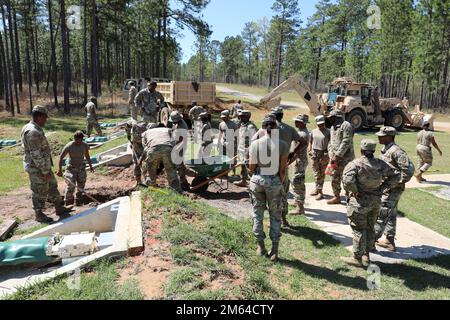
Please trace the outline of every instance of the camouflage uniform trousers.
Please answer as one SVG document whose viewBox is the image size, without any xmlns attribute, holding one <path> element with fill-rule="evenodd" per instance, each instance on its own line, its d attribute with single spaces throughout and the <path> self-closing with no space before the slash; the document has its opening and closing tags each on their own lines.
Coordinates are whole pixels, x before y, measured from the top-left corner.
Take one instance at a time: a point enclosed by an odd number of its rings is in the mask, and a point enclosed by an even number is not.
<svg viewBox="0 0 450 320">
<path fill-rule="evenodd" d="M 342 187 L 342 178 L 345 167 L 353 160 L 351 159 L 342 159 L 340 160 L 335 162 L 335 172 L 333 176 L 332 177 L 332 187 L 334 195 L 339 197 L 341 193 Z"/>
<path fill-rule="evenodd" d="M 353 252 L 355 257 L 359 258 L 368 253 L 374 248 L 375 240 L 375 226 L 380 209 L 380 197 L 378 196 L 364 194 L 358 199 L 351 197 L 351 198 L 347 208 L 347 215 L 353 234 Z"/>
<path fill-rule="evenodd" d="M 283 186 L 280 180 L 279 176 L 269 176 L 253 175 L 249 186 L 251 202 L 253 209 L 253 232 L 258 241 L 263 241 L 266 237 L 264 230 L 264 216 L 266 209 L 269 213 L 270 217 L 270 233 L 269 235 L 272 242 L 278 243 L 281 238 L 281 229 L 283 200 Z"/>
<path fill-rule="evenodd" d="M 161 163 L 163 164 L 166 173 L 170 188 L 171 188 L 179 192 L 181 192 L 180 182 L 177 175 L 176 168 L 174 164 L 171 159 L 172 147 L 164 145 L 160 145 L 152 149 L 147 152 L 146 163 L 145 167 L 148 173 L 149 180 L 148 183 L 151 187 L 156 185 L 157 173 Z"/>
<path fill-rule="evenodd" d="M 134 177 L 137 179 L 141 178 L 142 174 L 142 169 L 140 164 L 141 160 L 144 150 L 142 144 L 136 143 L 132 143 L 133 154 L 132 158 L 134 166 Z"/>
<path fill-rule="evenodd" d="M 384 191 L 381 199 L 382 203 L 375 228 L 376 236 L 376 240 L 380 239 L 384 233 L 389 240 L 394 240 L 396 235 L 397 215 L 397 210 L 398 204 L 403 193 L 405 189 L 405 185 L 392 189 Z"/>
<path fill-rule="evenodd" d="M 64 174 L 65 179 L 66 179 L 73 183 L 71 184 L 66 181 L 67 186 L 65 193 L 65 203 L 73 203 L 74 200 L 80 200 L 82 197 L 82 192 L 79 190 L 84 190 L 86 184 L 87 176 L 86 170 L 84 165 L 80 167 L 76 167 L 68 166 Z M 75 196 L 74 195 L 75 189 L 75 185 L 77 188 L 77 192 Z"/>
<path fill-rule="evenodd" d="M 138 121 L 139 112 L 139 108 L 134 105 L 134 103 L 130 103 L 132 104 L 129 104 L 129 111 L 130 115 L 133 120 Z"/>
<path fill-rule="evenodd" d="M 430 147 L 419 145 L 416 149 L 417 154 L 419 158 L 419 162 L 417 168 L 419 170 L 424 169 L 421 171 L 425 172 L 426 171 L 432 166 L 433 162 L 433 156 L 431 147 Z"/>
<path fill-rule="evenodd" d="M 322 191 L 323 189 L 324 184 L 326 176 L 325 171 L 329 162 L 329 159 L 327 151 L 313 150 L 311 153 L 312 166 L 313 170 L 316 188 L 317 191 Z"/>
<path fill-rule="evenodd" d="M 152 123 L 158 123 L 158 114 L 157 112 L 149 113 L 143 112 L 143 122 L 147 124 Z"/>
<path fill-rule="evenodd" d="M 102 136 L 102 131 L 100 126 L 98 122 L 95 118 L 87 118 L 87 135 L 90 136 L 94 128 L 95 128 L 96 131 L 98 135 Z"/>
<path fill-rule="evenodd" d="M 297 203 L 299 203 L 304 204 L 306 196 L 306 190 L 305 181 L 306 171 L 308 164 L 308 158 L 305 158 L 297 160 L 295 167 L 294 177 L 292 182 L 295 195 L 295 199 Z"/>
<path fill-rule="evenodd" d="M 240 166 L 241 170 L 241 174 L 240 172 L 241 180 L 244 181 L 248 181 L 250 177 L 249 171 L 246 164 L 243 164 Z M 244 151 L 246 152 L 240 151 L 238 151 L 239 158 L 238 156 L 238 158 L 240 162 L 243 162 L 248 159 L 249 155 L 248 150 Z"/>
<path fill-rule="evenodd" d="M 289 211 L 288 196 L 289 198 L 290 187 L 291 183 L 288 172 L 286 172 L 286 175 L 285 180 L 283 184 L 282 197 L 282 215 L 283 219 L 286 219 L 288 215 Z"/>
<path fill-rule="evenodd" d="M 45 204 L 48 198 L 56 207 L 62 206 L 62 199 L 58 189 L 57 181 L 53 173 L 51 171 L 51 177 L 49 181 L 47 181 L 44 179 L 40 170 L 36 168 L 30 168 L 28 171 L 30 181 L 30 185 L 32 193 L 32 198 L 33 208 L 35 212 L 41 211 L 45 208 Z"/>
</svg>

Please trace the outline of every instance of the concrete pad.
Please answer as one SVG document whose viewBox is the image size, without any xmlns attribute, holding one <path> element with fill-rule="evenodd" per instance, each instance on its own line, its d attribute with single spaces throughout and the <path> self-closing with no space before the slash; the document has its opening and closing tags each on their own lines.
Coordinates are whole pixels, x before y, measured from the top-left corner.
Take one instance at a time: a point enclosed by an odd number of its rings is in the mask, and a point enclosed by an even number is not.
<svg viewBox="0 0 450 320">
<path fill-rule="evenodd" d="M 397 239 L 396 243 L 398 252 L 394 253 L 381 249 L 378 254 L 371 254 L 371 258 L 374 262 L 391 263 L 401 263 L 408 259 L 419 259 L 430 258 L 439 255 L 450 255 L 450 239 L 408 219 L 403 217 L 399 217 L 397 223 Z M 321 229 L 342 243 L 347 249 L 352 250 L 352 231 L 347 219 L 345 203 L 335 206 L 331 206 L 326 203 L 327 200 L 317 201 L 309 193 L 315 188 L 314 184 L 307 184 L 306 213 L 306 217 L 317 225 Z M 437 183 L 433 185 L 446 183 L 447 176 L 429 176 L 431 183 Z M 332 195 L 331 185 L 327 183 L 324 189 L 324 194 Z M 409 183 L 408 188 L 416 186 L 414 183 Z M 450 181 L 450 174 L 447 179 Z"/>
<path fill-rule="evenodd" d="M 132 152 L 128 143 L 96 155 L 99 162 L 93 166 L 94 168 L 102 166 L 127 166 L 132 164 Z"/>
</svg>

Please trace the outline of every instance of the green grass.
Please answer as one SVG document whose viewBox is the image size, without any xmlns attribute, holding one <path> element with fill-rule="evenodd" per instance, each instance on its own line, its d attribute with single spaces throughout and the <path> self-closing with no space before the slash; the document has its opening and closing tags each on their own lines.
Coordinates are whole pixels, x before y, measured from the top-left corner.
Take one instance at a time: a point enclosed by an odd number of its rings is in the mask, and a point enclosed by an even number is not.
<svg viewBox="0 0 450 320">
<path fill-rule="evenodd" d="M 381 270 L 381 288 L 374 291 L 367 288 L 368 273 L 364 270 L 348 267 L 340 260 L 340 256 L 351 256 L 350 252 L 337 241 L 316 227 L 304 217 L 291 217 L 292 229 L 284 232 L 280 248 L 281 259 L 278 264 L 255 255 L 256 246 L 250 220 L 235 221 L 203 202 L 191 200 L 167 190 L 149 189 L 142 194 L 145 224 L 155 219 L 162 221 L 162 228 L 158 239 L 170 243 L 170 252 L 174 265 L 164 286 L 164 299 L 194 299 L 208 300 L 241 299 L 274 300 L 345 299 L 368 300 L 448 299 L 450 295 L 450 260 L 444 256 L 418 261 L 410 260 L 401 265 L 378 264 Z M 141 299 L 142 295 L 133 279 L 122 285 L 118 283 L 118 272 L 126 261 L 116 263 L 104 261 L 95 264 L 90 273 L 81 273 L 81 290 L 68 290 L 66 278 L 61 278 L 20 290 L 11 299 Z M 234 281 L 239 277 L 239 282 Z"/>
<path fill-rule="evenodd" d="M 118 284 L 119 276 L 118 270 L 120 270 L 122 263 L 109 260 L 101 260 L 90 265 L 91 273 L 81 273 L 80 284 L 79 289 L 74 289 L 75 280 L 66 276 L 61 277 L 45 282 L 37 284 L 28 288 L 23 288 L 7 299 L 11 300 L 140 300 L 144 299 L 143 294 L 139 291 L 138 286 L 132 279 L 122 284 Z"/>
<path fill-rule="evenodd" d="M 340 261 L 339 256 L 350 256 L 350 252 L 338 242 L 320 230 L 304 217 L 292 217 L 293 229 L 284 233 L 281 243 L 281 261 L 277 265 L 254 254 L 256 247 L 251 228 L 251 221 L 235 221 L 223 215 L 215 209 L 202 202 L 195 202 L 166 190 L 151 189 L 143 193 L 145 207 L 146 219 L 158 219 L 162 217 L 163 223 L 161 238 L 171 243 L 171 255 L 178 267 L 172 272 L 165 286 L 166 298 L 171 299 L 363 299 L 445 299 L 449 297 L 450 271 L 450 262 L 447 257 L 438 257 L 433 259 L 420 261 L 409 261 L 402 265 L 377 264 L 381 269 L 381 289 L 374 291 L 367 289 L 367 271 L 348 267 Z M 229 263 L 223 263 L 224 257 L 233 257 L 243 272 L 245 279 L 241 285 L 231 285 L 225 281 L 220 287 L 212 290 L 209 284 L 214 275 L 221 274 L 233 278 L 234 270 Z"/>
<path fill-rule="evenodd" d="M 17 147 L 8 149 L 0 152 L 0 166 L 3 170 L 0 170 L 0 196 L 5 195 L 14 190 L 28 185 L 28 176 L 23 169 L 23 153 L 21 147 Z M 51 117 L 45 127 L 45 132 L 49 134 L 48 139 L 52 151 L 54 166 L 54 170 L 57 170 L 60 152 L 65 145 L 72 140 L 74 131 L 85 128 L 85 117 Z M 30 121 L 26 117 L 12 118 L 8 117 L 1 120 L 0 127 L 0 139 L 20 139 L 20 132 L 23 126 Z M 92 156 L 123 144 L 127 142 L 126 136 L 107 143 L 103 146 L 90 152 Z M 119 122 L 124 119 L 118 118 L 110 118 L 116 122 Z M 103 121 L 109 121 L 106 117 Z"/>
<path fill-rule="evenodd" d="M 401 199 L 399 206 L 399 212 L 406 217 L 443 235 L 450 238 L 450 201 L 439 198 L 422 190 L 412 190 L 406 190 Z"/>
</svg>

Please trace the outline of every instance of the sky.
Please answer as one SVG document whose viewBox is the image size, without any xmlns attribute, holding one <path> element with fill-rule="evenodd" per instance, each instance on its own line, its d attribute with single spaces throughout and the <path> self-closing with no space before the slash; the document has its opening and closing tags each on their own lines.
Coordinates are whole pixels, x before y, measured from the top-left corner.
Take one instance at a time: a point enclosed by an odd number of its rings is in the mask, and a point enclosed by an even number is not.
<svg viewBox="0 0 450 320">
<path fill-rule="evenodd" d="M 244 27 L 245 23 L 252 21 L 256 21 L 264 17 L 270 18 L 274 15 L 271 9 L 274 0 L 211 0 L 210 4 L 203 12 L 203 19 L 210 25 L 213 32 L 210 40 L 216 40 L 223 41 L 226 36 L 233 36 L 240 35 Z M 191 56 L 195 53 L 196 49 L 194 45 L 196 39 L 194 34 L 190 30 L 186 29 L 180 33 L 182 35 L 178 40 L 183 51 L 183 55 L 182 62 L 187 62 Z M 305 23 L 310 16 L 314 13 L 315 5 L 319 0 L 299 0 L 299 5 L 301 13 L 301 19 Z"/>
</svg>

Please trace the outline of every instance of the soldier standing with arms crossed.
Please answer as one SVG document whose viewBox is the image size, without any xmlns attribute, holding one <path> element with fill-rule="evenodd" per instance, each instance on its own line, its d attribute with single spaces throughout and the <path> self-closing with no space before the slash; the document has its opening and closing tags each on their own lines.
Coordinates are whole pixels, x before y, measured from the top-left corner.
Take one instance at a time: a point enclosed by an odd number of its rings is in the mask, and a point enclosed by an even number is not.
<svg viewBox="0 0 450 320">
<path fill-rule="evenodd" d="M 163 105 L 165 100 L 163 96 L 160 92 L 156 91 L 157 85 L 156 81 L 151 81 L 153 82 L 149 83 L 147 88 L 142 90 L 136 95 L 135 100 L 135 107 L 142 110 L 143 114 L 143 120 L 146 124 L 153 123 L 158 123 L 158 116 L 159 108 Z"/>
<path fill-rule="evenodd" d="M 278 140 L 275 142 L 271 135 L 273 130 L 277 129 L 277 124 L 274 119 L 269 117 L 264 119 L 262 125 L 266 133 L 263 137 L 253 142 L 249 149 L 249 169 L 252 174 L 249 188 L 253 210 L 253 232 L 258 242 L 257 254 L 260 256 L 266 256 L 267 252 L 264 241 L 266 237 L 264 230 L 264 213 L 268 209 L 270 217 L 270 238 L 272 242 L 272 249 L 269 255 L 270 259 L 274 262 L 278 261 L 279 255 L 279 244 L 281 237 L 281 226 L 283 203 L 283 182 L 286 177 L 287 164 L 289 153 L 289 149 L 286 143 Z"/>
<path fill-rule="evenodd" d="M 64 158 L 69 154 L 69 160 L 64 175 L 67 186 L 65 194 L 65 206 L 70 206 L 74 204 L 77 206 L 81 205 L 82 192 L 84 192 L 87 178 L 85 159 L 89 165 L 91 172 L 95 172 L 92 163 L 89 152 L 89 145 L 83 142 L 84 135 L 81 131 L 77 131 L 74 135 L 74 141 L 68 143 L 64 148 L 60 156 L 59 163 L 59 169 L 57 173 L 58 177 L 63 177 L 62 169 Z M 74 198 L 74 195 L 75 188 L 77 188 L 77 192 Z"/>
<path fill-rule="evenodd" d="M 354 136 L 354 128 L 350 123 L 344 120 L 344 116 L 342 112 L 338 110 L 334 110 L 329 114 L 329 119 L 332 125 L 330 136 L 331 136 L 328 149 L 331 163 L 335 165 L 335 171 L 332 177 L 332 189 L 335 197 L 326 203 L 330 205 L 336 205 L 341 204 L 341 189 L 342 175 L 345 168 L 355 157 L 354 150 L 354 144 L 353 140 Z"/>
<path fill-rule="evenodd" d="M 419 183 L 426 182 L 422 175 L 431 168 L 433 163 L 433 159 L 432 146 L 436 147 L 441 157 L 443 154 L 441 150 L 434 137 L 434 133 L 430 131 L 430 125 L 428 121 L 424 121 L 423 130 L 418 133 L 417 141 L 418 145 L 417 144 L 416 151 L 418 156 L 420 160 L 417 169 L 416 178 Z"/>
<path fill-rule="evenodd" d="M 311 196 L 316 196 L 316 200 L 319 201 L 323 199 L 323 187 L 325 180 L 325 171 L 327 166 L 329 162 L 328 150 L 328 146 L 330 141 L 330 130 L 325 127 L 325 116 L 317 116 L 316 119 L 316 124 L 319 127 L 312 131 L 311 135 L 310 144 L 310 149 L 309 153 L 312 161 L 313 162 L 312 166 L 314 174 L 315 184 L 316 185 L 315 189 L 311 194 Z"/>
<path fill-rule="evenodd" d="M 393 168 L 383 161 L 374 157 L 376 149 L 376 142 L 372 140 L 363 140 L 361 143 L 361 152 L 362 156 L 348 164 L 345 169 L 343 175 L 343 181 L 344 189 L 350 194 L 350 198 L 347 209 L 347 214 L 350 225 L 353 231 L 353 253 L 355 255 L 351 258 L 343 257 L 341 259 L 348 264 L 357 267 L 368 267 L 370 264 L 370 257 L 369 253 L 373 248 L 375 240 L 375 225 L 381 206 L 381 190 L 392 186 L 398 183 L 399 177 Z"/>
<path fill-rule="evenodd" d="M 383 145 L 382 154 L 381 159 L 392 167 L 400 177 L 399 181 L 396 185 L 384 188 L 382 195 L 382 201 L 381 210 L 378 217 L 375 229 L 378 245 L 392 252 L 396 251 L 395 241 L 397 218 L 397 209 L 399 201 L 405 189 L 405 185 L 410 181 L 414 174 L 415 168 L 405 151 L 400 148 L 395 142 L 395 137 L 397 133 L 396 129 L 392 127 L 384 127 L 376 134 L 379 138 L 379 143 Z M 378 241 L 382 236 L 384 232 L 386 236 L 386 240 Z"/>
<path fill-rule="evenodd" d="M 33 206 L 36 221 L 42 223 L 50 223 L 54 221 L 43 213 L 47 199 L 51 201 L 55 207 L 57 215 L 61 217 L 71 211 L 63 206 L 61 195 L 58 190 L 58 185 L 54 174 L 52 170 L 53 163 L 49 144 L 42 128 L 44 127 L 48 119 L 48 113 L 47 108 L 40 106 L 35 106 L 32 111 L 32 119 L 28 124 L 23 127 L 21 134 L 21 138 L 24 151 L 24 169 L 29 175 Z"/>
</svg>

